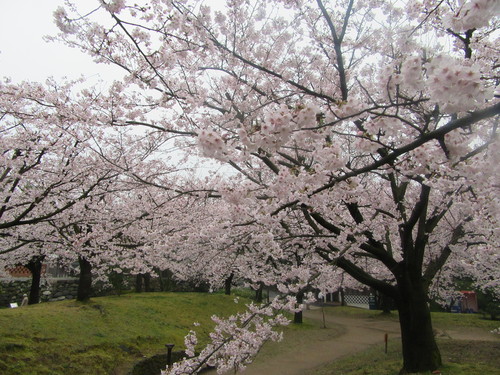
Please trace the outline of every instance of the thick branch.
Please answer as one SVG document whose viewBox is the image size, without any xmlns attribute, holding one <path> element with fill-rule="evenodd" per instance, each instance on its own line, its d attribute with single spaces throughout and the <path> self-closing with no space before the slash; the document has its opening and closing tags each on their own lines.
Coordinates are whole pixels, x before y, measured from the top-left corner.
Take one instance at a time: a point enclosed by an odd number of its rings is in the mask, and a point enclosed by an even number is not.
<svg viewBox="0 0 500 375">
<path fill-rule="evenodd" d="M 108 176 L 99 179 L 93 184 L 85 190 L 82 193 L 79 197 L 66 203 L 65 205 L 46 214 L 31 219 L 23 220 L 31 211 L 34 208 L 39 204 L 41 200 L 35 200 L 24 212 L 19 215 L 14 219 L 4 223 L 0 223 L 0 229 L 4 229 L 9 228 L 20 225 L 24 225 L 35 224 L 49 219 L 66 210 L 71 207 L 78 202 L 88 197 L 93 190 L 106 179 L 111 178 Z"/>
<path fill-rule="evenodd" d="M 214 38 L 210 40 L 219 48 L 229 53 L 233 56 L 245 64 L 250 66 L 264 73 L 268 74 L 281 80 L 300 90 L 302 92 L 315 97 L 327 100 L 329 102 L 337 103 L 337 100 L 330 96 L 325 94 L 314 91 L 300 84 L 289 79 L 285 79 L 282 75 L 252 61 L 245 58 L 227 47 Z"/>
<path fill-rule="evenodd" d="M 429 286 L 435 276 L 441 269 L 445 264 L 452 252 L 450 246 L 456 244 L 461 237 L 462 237 L 464 233 L 463 229 L 463 225 L 460 225 L 453 230 L 452 237 L 448 244 L 444 247 L 438 257 L 430 261 L 423 275 L 424 282 Z"/>
<path fill-rule="evenodd" d="M 316 234 L 321 234 L 321 230 L 316 224 L 312 218 L 308 210 L 308 208 L 305 204 L 301 205 L 301 209 L 303 213 L 306 220 Z"/>
<path fill-rule="evenodd" d="M 436 139 L 436 140 L 456 129 L 469 126 L 480 121 L 494 116 L 500 114 L 500 102 L 485 109 L 474 112 L 467 116 L 454 120 L 439 128 L 423 135 L 414 141 L 393 151 L 386 156 L 362 168 L 352 170 L 348 173 L 336 178 L 334 181 L 319 188 L 312 192 L 311 196 L 333 187 L 339 182 L 344 181 L 352 177 L 369 172 L 387 164 L 390 164 L 400 156 L 411 151 L 424 144 L 432 140 Z"/>
<path fill-rule="evenodd" d="M 182 131 L 170 129 L 150 123 L 143 122 L 139 121 L 133 121 L 129 120 L 124 122 L 125 125 L 138 125 L 147 127 L 158 130 L 164 132 L 176 134 L 181 135 L 196 136 L 198 135 L 194 132 Z M 113 125 L 117 125 L 120 126 L 120 124 L 116 122 L 113 122 Z"/>
<path fill-rule="evenodd" d="M 258 153 L 252 153 L 252 155 L 257 157 L 269 167 L 274 173 L 278 175 L 280 171 L 278 167 L 269 159 L 269 157 L 262 155 Z"/>
<path fill-rule="evenodd" d="M 363 284 L 373 288 L 387 296 L 398 299 L 398 292 L 396 287 L 389 284 L 381 280 L 375 278 L 356 265 L 350 261 L 344 258 L 339 258 L 336 263 L 337 265 L 355 279 Z"/>
<path fill-rule="evenodd" d="M 129 32 L 120 19 L 114 14 L 110 13 L 112 18 L 114 19 L 127 36 L 132 42 L 135 46 L 137 50 L 141 55 L 157 76 L 168 90 L 171 97 L 177 98 L 177 96 L 156 68 L 151 62 L 146 54 L 142 50 L 138 43 L 135 39 Z"/>
<path fill-rule="evenodd" d="M 412 262 L 414 262 L 415 272 L 421 273 L 423 261 L 425 250 L 428 240 L 428 235 L 426 231 L 426 221 L 430 192 L 431 188 L 426 185 L 422 185 L 422 188 L 420 200 L 417 204 L 421 206 L 418 222 L 417 234 L 415 240 L 414 250 Z"/>
<path fill-rule="evenodd" d="M 371 240 L 370 242 L 367 242 L 360 245 L 359 248 L 370 254 L 374 257 L 380 261 L 387 267 L 389 271 L 395 275 L 398 271 L 399 265 L 389 252 L 385 250 L 381 244 L 375 242 L 375 241 Z"/>
<path fill-rule="evenodd" d="M 329 222 L 320 215 L 319 213 L 313 212 L 312 214 L 311 212 L 311 217 L 320 225 L 331 232 L 339 236 L 341 232 L 340 228 Z"/>
</svg>

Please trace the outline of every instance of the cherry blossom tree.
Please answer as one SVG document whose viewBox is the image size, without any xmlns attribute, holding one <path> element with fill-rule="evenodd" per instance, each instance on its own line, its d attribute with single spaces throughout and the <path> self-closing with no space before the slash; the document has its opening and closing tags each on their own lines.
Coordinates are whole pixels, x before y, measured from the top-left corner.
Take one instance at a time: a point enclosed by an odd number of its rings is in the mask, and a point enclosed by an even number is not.
<svg viewBox="0 0 500 375">
<path fill-rule="evenodd" d="M 50 221 L 62 243 L 62 253 L 58 253 L 59 258 L 67 258 L 69 264 L 78 261 L 80 268 L 80 287 L 77 300 L 85 300 L 89 299 L 93 280 L 107 281 L 111 272 L 138 275 L 154 274 L 155 269 L 167 269 L 168 261 L 161 244 L 174 233 L 183 230 L 177 212 L 185 211 L 186 199 L 190 199 L 190 194 L 175 188 L 179 181 L 175 174 L 178 168 L 173 168 L 156 159 L 144 160 L 140 142 L 129 141 L 123 145 L 136 151 L 119 152 L 121 161 L 113 160 L 111 164 L 120 175 L 116 181 L 101 187 L 103 193 L 96 198 L 88 199 L 72 209 Z M 111 158 L 101 149 L 101 156 L 109 162 Z"/>
<path fill-rule="evenodd" d="M 13 84 L 6 80 L 0 86 L 0 119 L 2 167 L 0 171 L 0 242 L 1 246 L 0 257 L 3 266 L 26 265 L 32 272 L 33 280 L 29 303 L 38 303 L 41 262 L 55 259 L 70 264 L 79 260 L 87 286 L 81 289 L 87 299 L 90 288 L 91 258 L 94 266 L 105 264 L 112 266 L 124 259 L 113 242 L 124 236 L 119 227 L 126 228 L 145 217 L 144 212 L 131 213 L 123 202 L 138 202 L 138 186 L 145 195 L 144 182 L 178 172 L 178 166 L 172 167 L 157 160 L 154 155 L 159 145 L 167 141 L 167 137 L 142 132 L 129 136 L 130 129 L 108 127 L 117 111 L 132 119 L 139 119 L 150 110 L 137 107 L 138 99 L 133 97 L 133 111 L 129 111 L 129 97 L 121 95 L 118 83 L 112 86 L 108 95 L 90 88 L 83 89 L 77 86 L 82 82 L 57 83 L 51 79 L 45 84 L 31 83 Z M 168 158 L 163 151 L 162 158 Z M 129 249 L 128 256 L 134 256 Z"/>
<path fill-rule="evenodd" d="M 127 73 L 126 81 L 120 89 L 141 92 L 141 105 L 155 111 L 140 119 L 117 112 L 110 123 L 119 128 L 137 126 L 176 138 L 176 146 L 199 150 L 199 154 L 230 166 L 244 182 L 234 194 L 224 193 L 224 186 L 198 189 L 200 194 L 223 197 L 239 209 L 238 226 L 256 223 L 267 228 L 258 234 L 269 256 L 280 259 L 284 247 L 300 252 L 299 263 L 275 262 L 291 271 L 282 274 L 282 291 L 299 292 L 314 280 L 327 283 L 332 267 L 338 267 L 358 281 L 394 299 L 399 310 L 403 348 L 403 367 L 406 372 L 436 370 L 442 362 L 432 331 L 428 302 L 429 292 L 443 283 L 442 273 L 461 264 L 470 271 L 481 268 L 482 275 L 493 275 L 498 266 L 498 221 L 497 124 L 500 107 L 496 93 L 498 61 L 498 0 L 446 1 L 325 1 L 306 2 L 298 0 L 264 1 L 232 0 L 224 2 L 224 8 L 214 9 L 198 1 L 152 1 L 142 4 L 101 0 L 94 9 L 78 11 L 72 6 L 57 9 L 54 16 L 62 34 L 57 38 L 92 55 L 97 62 L 117 65 Z M 171 373 L 195 373 L 197 369 L 189 364 L 173 369 Z M 101 11 L 110 15 L 106 24 L 92 18 Z M 494 280 L 482 280 L 498 288 Z M 231 358 L 240 358 L 236 349 Z"/>
<path fill-rule="evenodd" d="M 0 212 L 1 221 L 0 227 L 3 231 L 17 226 L 34 224 L 49 219 L 90 195 L 99 183 L 109 178 L 109 174 L 96 176 L 91 173 L 91 155 L 85 154 L 85 144 L 88 140 L 87 129 L 75 126 L 64 111 L 65 105 L 70 99 L 70 85 L 60 85 L 54 82 L 49 82 L 49 88 L 39 84 L 24 83 L 18 86 L 7 83 L 1 85 L 2 143 L 2 171 L 1 180 L 2 206 Z M 84 113 L 86 108 L 77 108 Z M 6 233 L 3 238 L 9 237 Z"/>
<path fill-rule="evenodd" d="M 1 253 L 7 264 L 25 264 L 32 272 L 34 278 L 28 303 L 39 303 L 39 285 L 42 262 L 53 247 L 51 241 L 53 230 L 47 223 L 54 218 L 95 194 L 100 185 L 114 178 L 116 174 L 112 170 L 98 171 L 95 155 L 87 153 L 87 143 L 89 139 L 88 127 L 75 125 L 84 122 L 85 112 L 92 101 L 91 95 L 87 95 L 86 100 L 71 106 L 68 103 L 76 100 L 72 96 L 72 88 L 76 83 L 57 83 L 49 80 L 46 85 L 25 82 L 19 85 L 12 84 L 7 80 L 0 85 L 1 96 L 0 107 L 1 118 L 0 122 L 2 137 L 0 143 L 2 163 L 0 181 L 0 233 Z"/>
</svg>

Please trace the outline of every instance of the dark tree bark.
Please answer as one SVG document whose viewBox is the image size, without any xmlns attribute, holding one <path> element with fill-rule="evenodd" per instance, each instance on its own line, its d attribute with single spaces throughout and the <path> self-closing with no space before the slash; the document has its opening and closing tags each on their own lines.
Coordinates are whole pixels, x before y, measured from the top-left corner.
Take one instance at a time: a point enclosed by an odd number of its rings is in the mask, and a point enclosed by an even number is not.
<svg viewBox="0 0 500 375">
<path fill-rule="evenodd" d="M 78 262 L 79 260 L 80 271 L 78 288 L 77 293 L 77 301 L 85 302 L 89 300 L 91 296 L 92 288 L 92 276 L 91 272 L 92 270 L 92 266 L 89 261 L 85 258 L 79 255 Z"/>
<path fill-rule="evenodd" d="M 162 291 L 170 291 L 174 290 L 175 284 L 173 278 L 173 273 L 169 270 L 165 270 L 161 273 L 162 275 L 161 279 Z"/>
<path fill-rule="evenodd" d="M 439 255 L 431 260 L 424 266 L 424 257 L 428 244 L 428 238 L 445 214 L 449 206 L 437 208 L 428 216 L 428 206 L 431 187 L 421 183 L 420 197 L 412 206 L 411 210 L 403 205 L 407 183 L 397 184 L 393 178 L 391 184 L 394 200 L 404 221 L 399 226 L 400 245 L 403 260 L 396 260 L 392 255 L 392 243 L 388 240 L 383 243 L 376 240 L 370 231 L 364 231 L 365 241 L 359 245 L 358 259 L 376 259 L 393 274 L 395 282 L 376 278 L 368 270 L 363 268 L 363 262 L 357 262 L 341 257 L 335 260 L 336 264 L 348 274 L 365 285 L 394 300 L 399 312 L 403 352 L 403 368 L 400 374 L 433 371 L 442 366 L 442 359 L 434 337 L 428 300 L 429 287 L 433 279 L 446 262 L 451 252 L 450 246 L 457 243 L 464 233 L 461 225 L 456 227 L 448 244 L 443 247 Z M 359 210 L 355 205 L 350 205 L 349 212 L 357 224 L 363 222 L 363 218 Z M 334 233 L 337 228 L 316 213 L 318 224 Z M 326 251 L 319 251 L 318 255 L 329 261 L 332 260 Z M 331 244 L 328 249 L 329 253 L 339 251 Z"/>
<path fill-rule="evenodd" d="M 168 272 L 167 270 L 161 271 L 160 269 L 156 268 L 155 267 L 155 271 L 158 275 L 159 285 L 160 291 L 164 292 L 165 291 L 169 290 L 170 282 L 167 278 L 168 278 Z"/>
<path fill-rule="evenodd" d="M 232 282 L 232 281 L 234 277 L 234 273 L 232 273 L 225 279 L 224 283 L 224 287 L 225 295 L 229 295 L 231 294 Z"/>
<path fill-rule="evenodd" d="M 136 293 L 140 293 L 142 292 L 142 288 L 143 280 L 142 274 L 137 274 L 136 276 L 135 291 Z"/>
<path fill-rule="evenodd" d="M 303 323 L 303 314 L 302 309 L 301 311 L 295 312 L 294 315 L 294 322 L 295 324 L 299 324 Z M 304 294 L 303 292 L 299 292 L 296 296 L 297 304 L 302 304 L 303 300 Z"/>
<path fill-rule="evenodd" d="M 342 273 L 341 277 L 341 281 L 340 285 L 339 294 L 340 305 L 342 306 L 346 306 L 345 297 L 345 291 L 343 286 L 344 282 L 344 273 Z"/>
<path fill-rule="evenodd" d="M 343 288 L 340 288 L 339 293 L 339 297 L 341 306 L 346 306 L 345 297 L 345 293 Z"/>
<path fill-rule="evenodd" d="M 260 303 L 263 302 L 263 294 L 264 284 L 260 282 L 259 287 L 255 292 L 256 292 L 255 298 L 256 302 Z"/>
<path fill-rule="evenodd" d="M 400 293 L 400 297 L 396 300 L 399 316 L 402 338 L 403 360 L 403 369 L 401 373 L 423 372 L 436 370 L 442 365 L 442 361 L 440 352 L 436 342 L 432 326 L 430 310 L 428 303 L 426 287 L 422 283 L 417 280 L 408 280 L 409 284 L 405 283 L 399 285 Z"/>
<path fill-rule="evenodd" d="M 145 273 L 144 275 L 143 273 L 144 287 L 145 292 L 151 292 L 151 275 L 149 273 Z"/>
<path fill-rule="evenodd" d="M 437 370 L 442 364 L 441 356 L 433 332 L 430 311 L 428 303 L 428 289 L 435 272 L 442 267 L 449 255 L 448 245 L 443 249 L 439 260 L 429 263 L 427 270 L 423 270 L 424 255 L 426 250 L 429 234 L 435 226 L 436 217 L 426 218 L 431 187 L 422 184 L 420 198 L 405 223 L 400 226 L 400 240 L 404 259 L 396 265 L 394 274 L 396 278 L 398 291 L 396 302 L 398 307 L 402 338 L 403 356 L 403 368 L 402 373 L 421 372 Z M 453 236 L 452 242 L 461 235 L 459 227 Z M 386 262 L 393 262 L 388 258 Z"/>
<path fill-rule="evenodd" d="M 403 368 L 400 374 L 433 371 L 439 368 L 442 364 L 440 352 L 434 337 L 428 300 L 428 282 L 419 272 L 415 272 L 414 265 L 403 262 L 395 264 L 393 270 L 398 281 L 395 286 L 373 278 L 361 269 L 346 259 L 339 259 L 338 265 L 358 280 L 386 295 L 394 299 L 399 312 L 403 352 Z"/>
<path fill-rule="evenodd" d="M 42 263 L 45 257 L 44 255 L 40 256 L 36 256 L 32 257 L 26 266 L 30 271 L 32 275 L 32 278 L 28 302 L 29 305 L 38 304 L 40 300 L 40 284 L 42 267 Z"/>
<path fill-rule="evenodd" d="M 163 272 L 156 270 L 156 271 L 159 276 L 159 287 L 161 292 L 164 292 L 166 289 L 166 284 L 164 279 Z"/>
<path fill-rule="evenodd" d="M 148 273 L 141 273 L 136 275 L 136 279 L 135 290 L 137 293 L 141 293 L 143 290 L 143 285 L 144 287 L 144 291 L 147 292 L 151 292 L 151 275 Z"/>
<path fill-rule="evenodd" d="M 393 309 L 395 308 L 395 304 L 394 300 L 390 297 L 389 297 L 382 293 L 377 292 L 377 300 L 378 308 L 385 314 L 390 314 Z"/>
</svg>

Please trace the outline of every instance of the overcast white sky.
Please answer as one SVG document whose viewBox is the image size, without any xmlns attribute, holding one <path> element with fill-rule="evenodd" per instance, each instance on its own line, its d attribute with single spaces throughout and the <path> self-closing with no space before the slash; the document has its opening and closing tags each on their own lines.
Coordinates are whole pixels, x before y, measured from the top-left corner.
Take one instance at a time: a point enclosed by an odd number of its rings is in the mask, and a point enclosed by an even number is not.
<svg viewBox="0 0 500 375">
<path fill-rule="evenodd" d="M 58 30 L 53 21 L 52 13 L 58 6 L 63 5 L 64 0 L 0 0 L 0 78 L 9 77 L 16 83 L 24 80 L 39 81 L 45 81 L 47 77 L 52 76 L 58 79 L 64 76 L 71 78 L 78 78 L 83 75 L 93 81 L 110 81 L 120 76 L 115 68 L 94 64 L 89 56 L 75 49 L 70 48 L 61 43 L 48 43 L 43 40 L 43 35 L 55 35 Z M 86 8 L 98 2 L 94 0 L 77 0 L 76 3 L 85 4 Z"/>
<path fill-rule="evenodd" d="M 78 50 L 70 48 L 59 42 L 46 43 L 43 39 L 44 35 L 56 35 L 58 30 L 53 21 L 53 11 L 59 6 L 64 4 L 64 0 L 0 0 L 0 81 L 5 77 L 9 77 L 15 82 L 20 82 L 24 80 L 43 82 L 50 76 L 59 79 L 64 76 L 73 79 L 79 78 L 83 75 L 88 78 L 88 82 L 92 85 L 102 81 L 104 86 L 121 77 L 123 73 L 116 67 L 95 64 L 90 57 Z M 208 160 L 198 171 L 199 175 L 204 176 L 207 170 L 216 170 L 221 168 Z M 93 4 L 97 4 L 97 0 L 73 0 L 77 5 L 82 4 L 84 10 L 91 10 Z"/>
</svg>

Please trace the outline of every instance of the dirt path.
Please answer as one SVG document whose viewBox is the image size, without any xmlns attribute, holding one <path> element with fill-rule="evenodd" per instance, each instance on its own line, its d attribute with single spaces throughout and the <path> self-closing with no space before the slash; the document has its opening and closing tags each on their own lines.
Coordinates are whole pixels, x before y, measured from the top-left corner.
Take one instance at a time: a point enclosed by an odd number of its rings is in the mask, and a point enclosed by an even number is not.
<svg viewBox="0 0 500 375">
<path fill-rule="evenodd" d="M 326 364 L 336 359 L 354 354 L 363 350 L 374 344 L 383 344 L 386 332 L 390 340 L 400 340 L 399 324 L 395 321 L 345 317 L 326 313 L 325 318 L 327 329 L 318 331 L 313 335 L 307 335 L 307 331 L 295 333 L 290 337 L 284 339 L 281 343 L 272 345 L 280 345 L 282 349 L 272 350 L 272 356 L 264 350 L 257 358 L 242 374 L 247 375 L 302 375 Z M 459 328 L 451 330 L 441 331 L 439 336 L 453 339 L 498 341 L 498 337 L 484 330 L 472 328 Z M 318 321 L 322 321 L 323 316 L 320 308 L 315 308 L 303 312 L 305 317 Z M 215 370 L 209 374 L 216 374 Z"/>
<path fill-rule="evenodd" d="M 242 374 L 247 375 L 302 375 L 307 372 L 341 357 L 353 354 L 363 350 L 371 345 L 384 342 L 384 336 L 387 332 L 392 339 L 399 337 L 399 327 L 397 323 L 389 321 L 377 321 L 370 319 L 351 318 L 334 316 L 327 314 L 325 318 L 327 327 L 334 325 L 342 325 L 344 333 L 338 336 L 321 340 L 310 340 L 299 347 L 295 347 L 290 351 L 286 351 L 264 361 L 257 361 L 249 366 Z M 305 317 L 317 320 L 322 320 L 321 309 L 312 309 L 304 312 Z M 286 337 L 281 344 L 287 345 Z"/>
</svg>

